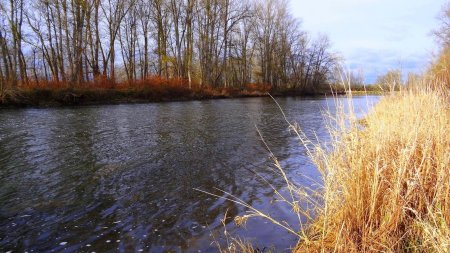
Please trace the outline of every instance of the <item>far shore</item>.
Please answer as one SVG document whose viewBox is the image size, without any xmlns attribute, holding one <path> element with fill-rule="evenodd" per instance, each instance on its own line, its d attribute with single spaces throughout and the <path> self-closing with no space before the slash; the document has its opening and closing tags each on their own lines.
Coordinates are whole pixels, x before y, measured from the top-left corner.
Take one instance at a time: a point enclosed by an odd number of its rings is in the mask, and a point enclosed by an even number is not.
<svg viewBox="0 0 450 253">
<path fill-rule="evenodd" d="M 345 95 L 346 91 L 331 92 L 331 90 L 325 90 L 310 92 L 302 92 L 294 90 L 265 91 L 251 90 L 224 89 L 210 90 L 184 90 L 175 92 L 171 91 L 163 92 L 151 89 L 137 90 L 96 89 L 61 89 L 57 90 L 45 89 L 35 89 L 31 90 L 21 90 L 7 91 L 0 100 L 0 108 L 20 108 L 29 107 L 42 108 L 51 107 L 74 106 L 99 105 L 116 104 L 150 103 L 203 100 L 218 99 L 243 98 L 260 97 L 268 97 L 269 93 L 275 97 L 310 97 L 340 95 Z M 352 95 L 382 95 L 382 92 L 367 91 L 352 91 Z"/>
</svg>

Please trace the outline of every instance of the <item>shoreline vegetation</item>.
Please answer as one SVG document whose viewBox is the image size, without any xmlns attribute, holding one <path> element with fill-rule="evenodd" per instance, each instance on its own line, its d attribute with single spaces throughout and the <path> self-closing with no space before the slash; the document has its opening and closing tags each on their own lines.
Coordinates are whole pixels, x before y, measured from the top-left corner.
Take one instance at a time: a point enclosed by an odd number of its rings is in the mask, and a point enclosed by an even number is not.
<svg viewBox="0 0 450 253">
<path fill-rule="evenodd" d="M 142 81 L 128 82 L 113 84 L 107 81 L 95 82 L 78 86 L 72 86 L 59 82 L 42 82 L 32 85 L 28 84 L 16 89 L 4 91 L 0 96 L 0 108 L 35 107 L 49 107 L 95 105 L 112 104 L 143 103 L 200 100 L 211 99 L 258 97 L 268 97 L 270 93 L 274 97 L 295 96 L 308 97 L 312 96 L 335 95 L 343 95 L 347 92 L 341 87 L 323 87 L 316 90 L 312 90 L 304 91 L 296 89 L 273 89 L 270 85 L 254 84 L 249 84 L 240 88 L 204 87 L 195 86 L 188 88 L 187 81 L 176 79 L 165 79 L 158 77 Z M 376 87 L 369 86 L 370 91 L 363 91 L 363 87 L 360 87 L 359 91 L 355 91 L 353 95 L 365 95 L 369 94 L 378 95 L 382 95 L 384 92 Z"/>
<path fill-rule="evenodd" d="M 18 108 L 29 107 L 44 108 L 51 107 L 74 106 L 99 105 L 120 104 L 151 103 L 188 101 L 236 98 L 268 97 L 268 93 L 264 92 L 243 90 L 225 89 L 217 89 L 205 91 L 193 90 L 186 91 L 181 94 L 169 95 L 159 95 L 153 90 L 86 90 L 76 89 L 54 90 L 39 89 L 30 91 L 13 91 L 5 94 L 4 101 L 0 103 L 0 108 Z M 273 96 L 317 96 L 331 94 L 329 93 L 319 93 L 300 95 L 295 92 L 278 92 Z"/>
<path fill-rule="evenodd" d="M 424 81 L 413 88 L 384 96 L 381 100 L 365 118 L 360 121 L 351 113 L 339 112 L 331 132 L 332 137 L 331 148 L 332 152 L 328 152 L 321 146 L 311 147 L 311 157 L 321 173 L 324 181 L 320 194 L 323 205 L 315 206 L 314 210 L 302 210 L 306 212 L 314 212 L 316 215 L 300 238 L 294 252 L 449 252 L 450 248 L 450 158 L 449 152 L 450 140 L 448 136 L 450 128 L 449 92 L 445 84 L 434 81 Z"/>
</svg>

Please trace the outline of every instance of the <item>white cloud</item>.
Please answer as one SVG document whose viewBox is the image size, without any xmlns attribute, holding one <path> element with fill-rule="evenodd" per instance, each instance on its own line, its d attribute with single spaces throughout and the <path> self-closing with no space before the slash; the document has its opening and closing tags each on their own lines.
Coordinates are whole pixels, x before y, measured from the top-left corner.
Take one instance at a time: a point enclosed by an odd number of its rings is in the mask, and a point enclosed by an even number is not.
<svg viewBox="0 0 450 253">
<path fill-rule="evenodd" d="M 330 37 L 333 45 L 333 49 L 340 52 L 351 66 L 361 66 L 368 75 L 368 81 L 372 81 L 374 75 L 395 67 L 400 69 L 403 65 L 405 71 L 419 70 L 423 68 L 423 63 L 427 63 L 431 53 L 437 49 L 429 32 L 438 26 L 438 22 L 435 18 L 446 0 L 358 0 L 294 0 L 291 2 L 292 8 L 292 13 L 303 20 L 303 29 L 315 34 L 324 33 Z"/>
</svg>

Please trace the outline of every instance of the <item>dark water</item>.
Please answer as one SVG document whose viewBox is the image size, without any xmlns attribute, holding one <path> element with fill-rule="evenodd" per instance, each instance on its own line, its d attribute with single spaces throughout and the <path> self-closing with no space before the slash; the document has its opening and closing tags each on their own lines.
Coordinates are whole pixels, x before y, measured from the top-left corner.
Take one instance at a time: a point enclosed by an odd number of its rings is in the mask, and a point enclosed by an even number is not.
<svg viewBox="0 0 450 253">
<path fill-rule="evenodd" d="M 215 240 L 224 246 L 223 227 L 220 221 L 226 211 L 230 215 L 245 214 L 246 208 L 193 190 L 197 188 L 218 194 L 217 188 L 227 191 L 279 219 L 296 224 L 296 219 L 287 206 L 274 202 L 274 191 L 254 173 L 263 176 L 280 191 L 286 190 L 280 176 L 273 173 L 269 154 L 259 136 L 255 126 L 259 128 L 266 141 L 292 180 L 298 184 L 306 183 L 308 177 L 319 180 L 320 176 L 310 163 L 297 139 L 290 133 L 276 105 L 268 98 L 241 99 L 129 105 L 97 106 L 77 108 L 0 110 L 0 252 L 140 252 L 217 252 L 217 245 L 210 243 Z M 327 137 L 322 111 L 327 108 L 335 110 L 333 99 L 317 99 L 280 98 L 279 102 L 290 120 L 297 121 L 311 138 L 315 132 L 319 138 L 326 141 Z M 227 231 L 233 235 L 246 237 L 261 249 L 265 247 L 285 252 L 297 242 L 295 237 L 261 219 L 250 220 L 245 228 L 237 228 L 230 218 L 227 222 Z M 365 111 L 378 97 L 354 97 L 356 111 Z"/>
</svg>

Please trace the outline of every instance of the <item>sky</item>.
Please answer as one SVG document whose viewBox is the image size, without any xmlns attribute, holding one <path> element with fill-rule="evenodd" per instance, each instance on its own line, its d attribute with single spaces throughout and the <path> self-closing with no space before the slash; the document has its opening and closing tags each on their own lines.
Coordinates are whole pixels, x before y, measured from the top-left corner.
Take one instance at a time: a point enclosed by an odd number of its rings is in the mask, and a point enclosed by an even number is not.
<svg viewBox="0 0 450 253">
<path fill-rule="evenodd" d="M 431 35 L 431 31 L 439 26 L 438 15 L 442 6 L 450 0 L 291 0 L 291 10 L 293 15 L 301 19 L 303 29 L 314 35 L 327 34 L 332 44 L 332 49 L 345 59 L 345 68 L 356 71 L 362 70 L 368 83 L 373 83 L 378 75 L 382 74 L 391 69 L 400 69 L 405 74 L 409 72 L 422 72 L 438 49 L 434 39 Z"/>
</svg>

